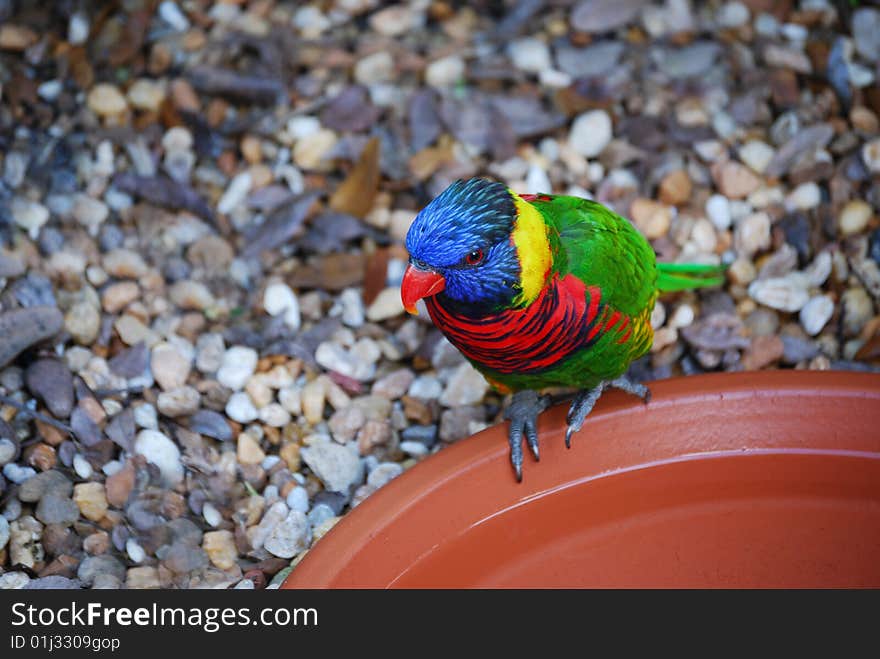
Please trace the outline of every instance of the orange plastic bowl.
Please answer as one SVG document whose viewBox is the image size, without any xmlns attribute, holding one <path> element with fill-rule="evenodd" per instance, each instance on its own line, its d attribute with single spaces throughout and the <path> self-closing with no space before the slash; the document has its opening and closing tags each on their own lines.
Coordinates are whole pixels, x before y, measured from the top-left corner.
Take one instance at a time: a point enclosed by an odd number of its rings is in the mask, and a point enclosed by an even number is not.
<svg viewBox="0 0 880 659">
<path fill-rule="evenodd" d="M 505 425 L 490 428 L 425 460 L 366 500 L 317 543 L 282 585 L 286 588 L 372 587 L 880 587 L 880 376 L 864 373 L 779 371 L 689 377 L 651 383 L 653 398 L 648 407 L 618 391 L 605 394 L 568 450 L 563 445 L 565 406 L 555 407 L 540 417 L 541 463 L 534 463 L 527 454 L 523 482 L 516 484 L 509 464 Z"/>
</svg>

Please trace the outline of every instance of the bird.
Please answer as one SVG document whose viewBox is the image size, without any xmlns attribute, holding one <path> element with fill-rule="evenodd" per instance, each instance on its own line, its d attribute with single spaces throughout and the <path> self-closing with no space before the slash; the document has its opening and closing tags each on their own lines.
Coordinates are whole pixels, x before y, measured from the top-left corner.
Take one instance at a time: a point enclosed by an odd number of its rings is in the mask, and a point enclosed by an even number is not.
<svg viewBox="0 0 880 659">
<path fill-rule="evenodd" d="M 567 448 L 604 390 L 613 386 L 649 402 L 650 389 L 626 375 L 630 363 L 647 353 L 653 344 L 652 311 L 660 293 L 721 285 L 725 280 L 723 265 L 658 263 L 651 244 L 629 221 L 598 202 L 575 196 L 548 194 L 518 194 L 500 182 L 478 177 L 454 182 L 417 213 L 405 236 L 409 259 L 401 284 L 401 300 L 406 311 L 416 314 L 418 301 L 423 299 L 432 322 L 499 393 L 512 396 L 502 415 L 510 422 L 508 436 L 510 461 L 517 481 L 522 481 L 523 439 L 537 462 L 540 458 L 536 419 L 551 403 L 546 391 L 562 388 L 576 391 L 567 414 L 565 442 Z"/>
</svg>

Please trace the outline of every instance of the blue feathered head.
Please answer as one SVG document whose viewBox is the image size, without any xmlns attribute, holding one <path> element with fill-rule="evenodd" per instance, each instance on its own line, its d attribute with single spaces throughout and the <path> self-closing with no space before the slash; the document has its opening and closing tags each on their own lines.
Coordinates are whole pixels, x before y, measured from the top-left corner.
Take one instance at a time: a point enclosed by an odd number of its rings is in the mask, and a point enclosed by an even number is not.
<svg viewBox="0 0 880 659">
<path fill-rule="evenodd" d="M 437 294 L 441 303 L 463 313 L 483 314 L 509 306 L 519 290 L 520 265 L 511 236 L 517 216 L 517 211 L 512 192 L 503 184 L 478 178 L 456 181 L 433 200 L 417 215 L 407 234 L 406 245 L 410 255 L 410 265 L 402 289 L 405 307 L 411 308 L 419 298 Z"/>
</svg>

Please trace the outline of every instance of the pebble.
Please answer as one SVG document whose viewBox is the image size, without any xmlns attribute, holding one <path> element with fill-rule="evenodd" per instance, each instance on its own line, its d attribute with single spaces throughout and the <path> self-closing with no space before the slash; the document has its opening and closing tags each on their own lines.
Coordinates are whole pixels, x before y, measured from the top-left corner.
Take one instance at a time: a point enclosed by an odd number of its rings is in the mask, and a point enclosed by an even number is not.
<svg viewBox="0 0 880 659">
<path fill-rule="evenodd" d="M 577 153 L 588 158 L 594 157 L 600 154 L 612 139 L 612 125 L 610 116 L 603 110 L 594 110 L 579 115 L 572 124 L 568 139 L 569 146 Z"/>
<path fill-rule="evenodd" d="M 229 185 L 219 201 L 217 207 L 218 212 L 222 214 L 228 214 L 242 204 L 253 186 L 253 179 L 249 169 L 238 174 L 230 181 Z"/>
<path fill-rule="evenodd" d="M 73 484 L 59 471 L 51 470 L 32 477 L 21 483 L 19 490 L 18 497 L 22 502 L 34 502 L 38 501 L 45 495 L 50 493 L 55 494 L 61 497 L 69 497 L 73 490 Z"/>
<path fill-rule="evenodd" d="M 762 211 L 748 215 L 737 222 L 734 232 L 734 246 L 738 254 L 747 257 L 751 257 L 759 251 L 769 248 L 771 239 L 770 228 L 770 219 L 768 214 Z"/>
<path fill-rule="evenodd" d="M 449 379 L 445 389 L 440 397 L 440 403 L 447 407 L 456 407 L 474 404 L 480 402 L 488 391 L 489 385 L 480 373 L 469 363 L 463 363 L 457 368 Z"/>
<path fill-rule="evenodd" d="M 746 166 L 734 161 L 728 161 L 712 167 L 713 176 L 720 192 L 730 199 L 741 199 L 746 197 L 757 189 L 761 184 L 761 179 Z"/>
<path fill-rule="evenodd" d="M 783 311 L 790 312 L 800 311 L 809 300 L 809 295 L 807 291 L 808 279 L 803 273 L 794 272 L 784 277 L 754 280 L 748 287 L 748 294 L 755 301 L 766 306 Z"/>
<path fill-rule="evenodd" d="M 397 399 L 407 393 L 415 378 L 414 373 L 410 370 L 405 368 L 396 370 L 377 380 L 372 387 L 372 393 L 375 395 L 380 395 L 392 400 Z"/>
<path fill-rule="evenodd" d="M 190 27 L 190 23 L 186 16 L 173 0 L 164 0 L 159 4 L 158 11 L 159 17 L 173 29 L 178 32 L 186 32 Z"/>
<path fill-rule="evenodd" d="M 85 457 L 78 453 L 73 458 L 73 467 L 76 474 L 83 479 L 87 479 L 91 477 L 94 471 L 91 465 Z"/>
<path fill-rule="evenodd" d="M 99 83 L 90 90 L 87 97 L 87 103 L 89 108 L 98 115 L 104 117 L 109 117 L 122 114 L 128 110 L 128 104 L 125 97 L 118 88 L 114 85 L 106 83 Z"/>
<path fill-rule="evenodd" d="M 739 150 L 739 157 L 746 165 L 759 174 L 763 174 L 771 161 L 775 153 L 774 148 L 762 141 L 758 140 L 748 140 Z"/>
<path fill-rule="evenodd" d="M 27 231 L 32 240 L 36 240 L 42 227 L 46 224 L 50 216 L 49 209 L 38 202 L 29 200 L 21 197 L 14 197 L 10 205 L 10 211 L 13 219 L 18 226 Z"/>
<path fill-rule="evenodd" d="M 17 484 L 21 484 L 36 475 L 36 471 L 30 467 L 23 467 L 15 463 L 11 462 L 3 466 L 2 474 L 10 481 Z"/>
<path fill-rule="evenodd" d="M 358 60 L 354 67 L 354 79 L 359 83 L 365 85 L 372 85 L 378 83 L 387 82 L 393 79 L 394 75 L 395 66 L 393 58 L 390 52 L 383 50 L 378 52 L 368 55 Z"/>
<path fill-rule="evenodd" d="M 97 522 L 104 518 L 108 510 L 108 503 L 105 492 L 104 485 L 98 482 L 78 483 L 74 488 L 73 495 L 73 499 L 78 507 L 81 514 L 87 519 Z"/>
<path fill-rule="evenodd" d="M 202 548 L 206 553 L 211 563 L 216 567 L 222 570 L 229 570 L 235 566 L 238 556 L 238 551 L 235 544 L 233 533 L 227 530 L 219 530 L 206 532 L 203 537 L 202 544 Z"/>
<path fill-rule="evenodd" d="M 116 248 L 105 254 L 102 260 L 102 264 L 105 271 L 110 275 L 118 278 L 139 280 L 147 274 L 148 267 L 142 256 L 136 252 L 128 249 Z"/>
<path fill-rule="evenodd" d="M 137 283 L 130 281 L 124 281 L 107 286 L 103 291 L 101 295 L 101 300 L 102 308 L 108 313 L 114 314 L 117 313 L 139 298 L 141 294 L 140 288 Z"/>
<path fill-rule="evenodd" d="M 367 480 L 367 484 L 372 486 L 377 489 L 382 487 L 395 478 L 403 473 L 403 468 L 399 463 L 393 462 L 384 462 L 375 467 L 369 474 Z"/>
<path fill-rule="evenodd" d="M 308 548 L 310 537 L 310 524 L 305 514 L 298 510 L 291 510 L 284 519 L 273 528 L 264 542 L 264 548 L 270 553 L 281 558 L 291 558 Z"/>
<path fill-rule="evenodd" d="M 248 380 L 255 372 L 258 360 L 258 354 L 254 349 L 244 346 L 237 345 L 229 348 L 225 351 L 221 365 L 216 374 L 217 380 L 221 384 L 234 391 L 242 390 Z"/>
<path fill-rule="evenodd" d="M 181 461 L 180 451 L 175 443 L 164 434 L 156 430 L 144 429 L 139 432 L 135 441 L 134 450 L 136 454 L 143 455 L 146 460 L 156 466 L 159 470 L 166 487 L 174 487 L 183 480 L 184 470 Z"/>
<path fill-rule="evenodd" d="M 169 297 L 174 304 L 181 309 L 186 310 L 190 310 L 203 311 L 212 307 L 215 303 L 214 297 L 207 286 L 201 282 L 188 279 L 184 279 L 174 283 L 169 290 Z"/>
<path fill-rule="evenodd" d="M 664 236 L 668 233 L 672 218 L 670 209 L 666 204 L 643 198 L 636 198 L 630 208 L 630 215 L 635 225 L 650 241 Z"/>
<path fill-rule="evenodd" d="M 291 422 L 291 416 L 287 410 L 281 405 L 277 403 L 271 403 L 259 409 L 259 419 L 266 425 L 271 427 L 282 428 Z"/>
<path fill-rule="evenodd" d="M 552 67 L 551 55 L 547 44 L 539 38 L 529 37 L 511 41 L 507 47 L 507 53 L 515 67 L 528 73 L 538 73 Z"/>
<path fill-rule="evenodd" d="M 146 559 L 147 555 L 143 547 L 133 538 L 129 538 L 126 542 L 125 547 L 126 554 L 128 555 L 129 559 L 135 563 L 141 563 Z"/>
<path fill-rule="evenodd" d="M 53 416 L 59 419 L 68 418 L 73 408 L 74 400 L 73 379 L 69 369 L 60 361 L 56 359 L 37 359 L 28 366 L 25 376 L 25 381 L 30 392 L 43 401 Z"/>
<path fill-rule="evenodd" d="M 322 342 L 318 347 L 315 353 L 315 361 L 327 370 L 333 371 L 360 381 L 367 381 L 373 378 L 376 369 L 375 360 L 362 359 L 356 350 L 347 350 L 338 344 L 331 342 Z"/>
<path fill-rule="evenodd" d="M 810 181 L 799 185 L 786 197 L 785 202 L 787 210 L 809 210 L 818 206 L 821 201 L 822 195 L 821 190 L 815 182 Z"/>
<path fill-rule="evenodd" d="M 366 318 L 372 322 L 380 322 L 403 314 L 404 310 L 399 287 L 389 287 L 382 290 L 370 306 L 366 309 Z"/>
<path fill-rule="evenodd" d="M 45 524 L 58 524 L 66 526 L 70 526 L 79 519 L 80 513 L 78 506 L 72 499 L 67 496 L 61 496 L 55 493 L 46 493 L 40 500 L 35 513 L 36 518 Z"/>
<path fill-rule="evenodd" d="M 137 109 L 153 112 L 158 112 L 162 104 L 166 97 L 166 91 L 164 85 L 157 81 L 146 78 L 142 78 L 137 80 L 131 85 L 127 91 L 128 100 L 133 107 Z"/>
<path fill-rule="evenodd" d="M 29 576 L 26 573 L 17 571 L 10 571 L 0 575 L 0 590 L 14 590 L 26 588 L 31 580 Z"/>
<path fill-rule="evenodd" d="M 852 13 L 852 28 L 856 51 L 863 58 L 871 62 L 877 62 L 880 58 L 880 21 L 880 10 L 869 7 L 860 7 Z"/>
<path fill-rule="evenodd" d="M 10 532 L 9 523 L 5 517 L 0 516 L 0 550 L 7 546 L 10 536 Z"/>
<path fill-rule="evenodd" d="M 320 170 L 326 168 L 325 158 L 337 144 L 338 139 L 335 133 L 328 129 L 320 129 L 320 130 L 297 141 L 293 150 L 293 158 L 296 165 L 303 170 Z"/>
<path fill-rule="evenodd" d="M 158 419 L 156 407 L 149 403 L 143 403 L 134 407 L 133 414 L 133 420 L 138 427 L 148 429 L 158 429 Z"/>
<path fill-rule="evenodd" d="M 780 337 L 775 335 L 767 335 L 754 337 L 742 357 L 741 363 L 745 370 L 757 370 L 769 365 L 781 359 L 784 353 L 784 345 Z"/>
<path fill-rule="evenodd" d="M 232 420 L 243 424 L 252 422 L 258 418 L 259 413 L 247 393 L 243 392 L 235 392 L 229 398 L 225 406 L 225 413 Z"/>
<path fill-rule="evenodd" d="M 154 379 L 164 391 L 177 390 L 184 386 L 191 370 L 191 360 L 181 353 L 177 346 L 167 342 L 163 342 L 154 346 L 151 352 L 150 366 Z"/>
<path fill-rule="evenodd" d="M 324 484 L 327 490 L 345 492 L 353 485 L 362 478 L 362 470 L 357 454 L 345 447 L 329 441 L 318 441 L 302 449 L 301 454 L 302 459 L 313 472 Z"/>
<path fill-rule="evenodd" d="M 2 438 L 0 441 L 0 466 L 4 466 L 15 458 L 18 450 L 16 444 L 6 438 Z"/>
<path fill-rule="evenodd" d="M 298 330 L 301 324 L 301 315 L 299 302 L 297 296 L 290 287 L 283 283 L 273 283 L 266 287 L 263 300 L 264 308 L 270 316 L 277 316 L 283 314 L 283 318 L 286 325 L 295 331 Z"/>
<path fill-rule="evenodd" d="M 173 417 L 184 416 L 194 414 L 200 407 L 201 397 L 198 391 L 192 387 L 188 386 L 184 386 L 162 392 L 158 395 L 157 402 L 158 412 L 166 416 Z"/>
<path fill-rule="evenodd" d="M 199 336 L 196 343 L 196 350 L 195 367 L 202 373 L 208 375 L 214 374 L 222 365 L 226 348 L 224 343 L 223 336 L 218 333 L 204 333 Z"/>
<path fill-rule="evenodd" d="M 841 210 L 838 217 L 838 224 L 840 231 L 843 236 L 850 236 L 858 234 L 864 231 L 873 216 L 873 210 L 869 204 L 859 198 L 848 202 Z"/>
<path fill-rule="evenodd" d="M 304 487 L 296 486 L 291 489 L 286 498 L 286 504 L 290 510 L 305 513 L 309 512 L 309 497 L 308 492 Z"/>
<path fill-rule="evenodd" d="M 800 311 L 799 318 L 802 326 L 809 336 L 814 336 L 818 335 L 830 319 L 834 311 L 834 301 L 829 295 L 818 295 L 813 297 L 804 305 Z"/>
<path fill-rule="evenodd" d="M 463 59 L 457 55 L 449 55 L 430 62 L 425 69 L 425 80 L 428 85 L 440 89 L 451 87 L 462 79 L 465 73 L 465 64 Z"/>
<path fill-rule="evenodd" d="M 749 8 L 744 3 L 733 1 L 735 2 L 728 2 L 721 6 L 716 13 L 715 17 L 717 24 L 723 28 L 738 28 L 748 23 L 750 16 Z"/>
<path fill-rule="evenodd" d="M 857 336 L 861 331 L 864 326 L 874 315 L 873 308 L 873 304 L 870 296 L 864 288 L 858 287 L 854 287 L 849 289 L 843 293 L 840 302 L 843 312 L 843 323 L 844 331 L 847 336 Z"/>
</svg>

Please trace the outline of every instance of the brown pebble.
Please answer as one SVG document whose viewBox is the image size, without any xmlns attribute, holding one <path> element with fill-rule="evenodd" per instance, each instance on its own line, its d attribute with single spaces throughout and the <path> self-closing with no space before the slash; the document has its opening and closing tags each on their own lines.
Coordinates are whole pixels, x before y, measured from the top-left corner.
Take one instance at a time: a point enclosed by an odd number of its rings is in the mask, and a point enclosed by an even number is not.
<svg viewBox="0 0 880 659">
<path fill-rule="evenodd" d="M 24 458 L 26 463 L 40 471 L 47 471 L 55 467 L 57 463 L 57 456 L 55 448 L 45 443 L 40 442 L 27 447 L 23 453 Z"/>
<path fill-rule="evenodd" d="M 767 336 L 759 336 L 752 338 L 751 343 L 742 358 L 742 365 L 745 370 L 757 370 L 769 365 L 779 360 L 783 355 L 784 349 L 784 345 L 780 337 L 773 335 Z"/>
<path fill-rule="evenodd" d="M 692 183 L 687 173 L 683 170 L 675 170 L 664 177 L 659 186 L 659 198 L 664 204 L 673 205 L 679 205 L 685 203 L 690 198 L 692 190 Z"/>
<path fill-rule="evenodd" d="M 107 478 L 105 483 L 106 497 L 111 506 L 118 508 L 124 507 L 134 486 L 136 472 L 134 467 L 130 461 L 127 461 L 123 467 L 117 472 Z"/>
</svg>

